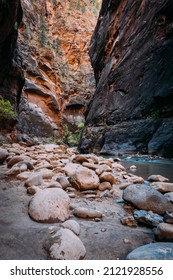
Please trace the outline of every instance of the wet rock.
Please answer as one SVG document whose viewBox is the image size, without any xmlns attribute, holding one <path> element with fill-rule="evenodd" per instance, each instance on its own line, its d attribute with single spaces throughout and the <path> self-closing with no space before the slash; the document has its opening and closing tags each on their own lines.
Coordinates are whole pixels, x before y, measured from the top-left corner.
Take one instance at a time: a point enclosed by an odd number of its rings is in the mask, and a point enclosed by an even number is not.
<svg viewBox="0 0 173 280">
<path fill-rule="evenodd" d="M 101 191 L 105 191 L 106 189 L 111 190 L 112 188 L 112 186 L 110 182 L 102 182 L 99 186 L 98 190 L 99 189 Z"/>
<path fill-rule="evenodd" d="M 164 177 L 160 175 L 152 175 L 148 177 L 148 181 L 151 182 L 169 182 L 169 179 Z"/>
<path fill-rule="evenodd" d="M 7 150 L 5 149 L 0 148 L 0 164 L 3 164 L 6 159 L 7 158 L 9 154 Z"/>
<path fill-rule="evenodd" d="M 173 239 L 173 224 L 164 223 L 160 223 L 157 228 L 155 232 L 156 239 L 159 241 L 171 241 L 172 243 Z"/>
<path fill-rule="evenodd" d="M 166 212 L 164 216 L 164 222 L 168 223 L 173 224 L 173 213 Z"/>
<path fill-rule="evenodd" d="M 133 216 L 128 216 L 121 218 L 121 220 L 120 220 L 122 224 L 130 227 L 137 227 L 137 223 L 134 218 Z"/>
<path fill-rule="evenodd" d="M 126 258 L 128 260 L 172 260 L 173 258 L 173 243 L 169 242 L 159 242 L 157 243 L 153 243 L 142 246 L 137 248 L 128 254 Z"/>
<path fill-rule="evenodd" d="M 136 170 L 137 168 L 137 166 L 133 165 L 131 167 L 130 165 L 130 170 Z"/>
<path fill-rule="evenodd" d="M 78 260 L 83 259 L 86 253 L 86 250 L 82 242 L 76 234 L 75 234 L 70 230 L 66 228 L 64 229 L 60 229 L 54 236 L 54 242 L 55 242 L 49 249 L 50 258 L 56 260 Z"/>
<path fill-rule="evenodd" d="M 33 174 L 26 180 L 25 185 L 27 187 L 33 186 L 33 185 L 37 186 L 42 184 L 43 180 L 42 175 L 39 173 L 35 173 Z"/>
<path fill-rule="evenodd" d="M 62 189 L 56 188 L 48 188 L 50 189 L 45 189 L 41 191 L 37 192 L 31 200 L 29 206 L 29 214 L 32 218 L 33 219 L 38 222 L 48 223 L 52 223 L 62 221 L 64 221 L 69 218 L 70 212 L 69 210 L 70 200 L 68 196 Z"/>
<path fill-rule="evenodd" d="M 145 224 L 151 226 L 157 226 L 158 224 L 163 222 L 163 217 L 159 215 L 154 213 L 151 211 L 139 210 L 135 210 L 133 214 L 134 214 L 134 217 L 137 222 Z"/>
<path fill-rule="evenodd" d="M 79 218 L 92 218 L 90 219 L 98 218 L 102 218 L 103 214 L 100 212 L 96 210 L 82 207 L 78 207 L 73 210 L 73 214 Z"/>
<path fill-rule="evenodd" d="M 74 220 L 68 220 L 66 221 L 60 225 L 64 228 L 66 228 L 70 230 L 75 234 L 78 236 L 79 236 L 80 232 L 80 225 Z"/>
<path fill-rule="evenodd" d="M 158 191 L 162 193 L 173 192 L 173 183 L 157 182 L 153 182 L 155 183 L 151 183 L 152 188 L 153 188 Z"/>
<path fill-rule="evenodd" d="M 126 171 L 126 168 L 122 165 L 118 163 L 114 162 L 112 165 L 112 167 L 115 171 L 119 172 Z"/>
<path fill-rule="evenodd" d="M 162 194 L 151 187 L 147 185 L 143 184 L 139 185 L 131 185 L 126 188 L 123 192 L 123 199 L 131 203 L 136 207 L 139 209 L 144 210 L 153 211 L 154 213 L 163 214 L 167 211 L 173 212 L 173 204 L 166 199 Z"/>
<path fill-rule="evenodd" d="M 141 177 L 137 176 L 133 174 L 127 173 L 129 174 L 125 175 L 127 174 L 123 175 L 123 178 L 127 180 L 132 184 L 143 184 L 144 183 L 144 179 Z"/>
<path fill-rule="evenodd" d="M 69 177 L 69 181 L 73 187 L 74 187 L 78 190 L 82 190 L 95 189 L 99 187 L 99 179 L 98 177 L 93 170 L 80 166 L 82 167 L 78 168 L 73 176 Z"/>
</svg>

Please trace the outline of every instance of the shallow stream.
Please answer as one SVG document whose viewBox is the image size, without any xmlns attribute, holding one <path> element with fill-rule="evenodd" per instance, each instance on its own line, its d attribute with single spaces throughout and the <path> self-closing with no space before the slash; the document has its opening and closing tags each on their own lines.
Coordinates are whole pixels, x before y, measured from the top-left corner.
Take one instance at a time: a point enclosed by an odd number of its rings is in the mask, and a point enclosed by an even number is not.
<svg viewBox="0 0 173 280">
<path fill-rule="evenodd" d="M 143 158 L 131 157 L 133 158 L 128 157 L 122 159 L 123 165 L 127 170 L 129 172 L 142 177 L 146 180 L 151 175 L 161 175 L 169 179 L 170 179 L 171 182 L 173 182 L 173 160 L 161 159 L 155 159 Z M 131 171 L 130 166 L 134 165 L 138 168 L 136 170 L 132 170 Z"/>
</svg>

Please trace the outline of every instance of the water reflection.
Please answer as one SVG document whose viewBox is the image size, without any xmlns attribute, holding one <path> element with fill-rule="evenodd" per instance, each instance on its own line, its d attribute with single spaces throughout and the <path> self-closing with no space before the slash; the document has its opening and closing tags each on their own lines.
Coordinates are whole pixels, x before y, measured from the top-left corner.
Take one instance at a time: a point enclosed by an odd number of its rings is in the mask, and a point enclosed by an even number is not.
<svg viewBox="0 0 173 280">
<path fill-rule="evenodd" d="M 135 158 L 127 158 L 123 159 L 123 166 L 125 166 L 128 170 L 128 172 L 135 174 L 135 175 L 143 177 L 145 180 L 151 175 L 161 175 L 168 178 L 173 182 L 173 161 L 169 160 L 151 160 Z M 128 169 L 133 165 L 137 165 L 137 169 L 132 171 L 132 170 Z"/>
</svg>

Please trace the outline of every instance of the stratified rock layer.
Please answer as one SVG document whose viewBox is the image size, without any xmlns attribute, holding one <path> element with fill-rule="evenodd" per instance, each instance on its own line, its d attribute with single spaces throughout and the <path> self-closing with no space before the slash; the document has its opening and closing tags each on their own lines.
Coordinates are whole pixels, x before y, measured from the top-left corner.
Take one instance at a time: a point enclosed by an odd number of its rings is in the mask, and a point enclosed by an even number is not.
<svg viewBox="0 0 173 280">
<path fill-rule="evenodd" d="M 173 84 L 173 55 L 172 51 L 173 37 L 173 4 L 171 0 L 156 0 L 152 1 L 146 0 L 133 1 L 115 0 L 109 1 L 103 0 L 102 6 L 96 28 L 91 41 L 90 54 L 97 84 L 96 92 L 88 110 L 86 124 L 81 143 L 81 150 L 84 152 L 93 151 L 100 151 L 104 153 L 115 153 L 136 152 L 136 151 L 153 154 L 157 154 L 169 157 L 173 157 L 173 92 L 172 88 Z"/>
</svg>

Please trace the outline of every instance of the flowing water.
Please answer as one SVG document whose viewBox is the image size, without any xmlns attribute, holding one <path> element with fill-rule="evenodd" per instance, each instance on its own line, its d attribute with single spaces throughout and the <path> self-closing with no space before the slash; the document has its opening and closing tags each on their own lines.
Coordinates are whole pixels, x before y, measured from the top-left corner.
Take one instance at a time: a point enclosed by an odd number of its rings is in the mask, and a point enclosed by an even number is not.
<svg viewBox="0 0 173 280">
<path fill-rule="evenodd" d="M 161 175 L 169 179 L 171 183 L 172 181 L 173 183 L 173 160 L 159 159 L 139 158 L 135 157 L 131 158 L 127 157 L 122 159 L 123 165 L 123 166 L 127 168 L 127 171 L 136 175 L 139 176 L 143 177 L 146 181 L 150 175 Z M 133 165 L 134 165 L 138 168 L 137 169 L 132 171 L 129 167 Z"/>
</svg>

